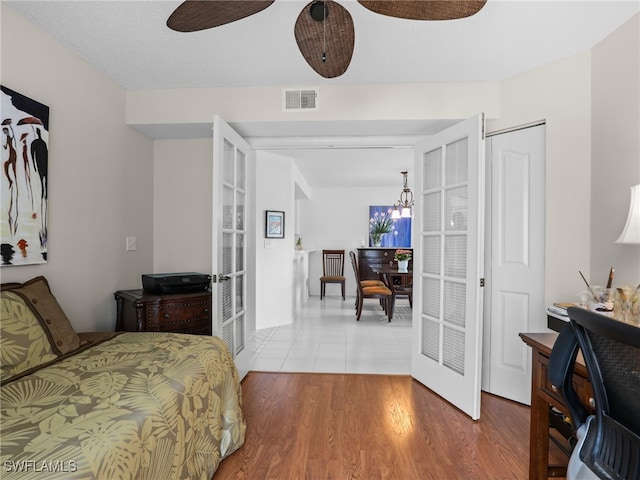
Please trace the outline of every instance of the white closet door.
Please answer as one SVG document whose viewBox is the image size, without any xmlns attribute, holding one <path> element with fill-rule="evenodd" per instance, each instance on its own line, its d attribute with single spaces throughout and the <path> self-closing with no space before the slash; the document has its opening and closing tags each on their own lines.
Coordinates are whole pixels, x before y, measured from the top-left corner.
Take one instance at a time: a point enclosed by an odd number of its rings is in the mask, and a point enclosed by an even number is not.
<svg viewBox="0 0 640 480">
<path fill-rule="evenodd" d="M 489 291 L 485 308 L 487 321 L 485 328 L 483 390 L 525 404 L 530 404 L 531 384 L 531 353 L 529 348 L 519 337 L 520 332 L 546 331 L 546 319 L 544 296 L 545 192 L 544 186 L 545 164 L 545 125 L 540 125 L 489 137 L 486 142 L 488 188 L 491 201 L 491 209 L 487 240 L 491 246 L 490 257 L 487 261 Z"/>
</svg>

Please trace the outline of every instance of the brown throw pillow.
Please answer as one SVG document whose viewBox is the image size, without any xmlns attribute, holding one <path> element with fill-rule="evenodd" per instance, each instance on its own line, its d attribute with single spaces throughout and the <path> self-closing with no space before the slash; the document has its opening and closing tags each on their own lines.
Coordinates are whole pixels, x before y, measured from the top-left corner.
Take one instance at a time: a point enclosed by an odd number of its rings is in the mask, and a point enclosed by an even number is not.
<svg viewBox="0 0 640 480">
<path fill-rule="evenodd" d="M 46 331 L 23 297 L 4 289 L 0 293 L 0 313 L 2 320 L 0 324 L 1 329 L 0 344 L 0 380 L 4 382 L 28 370 L 56 359 L 58 355 L 52 349 L 50 339 Z"/>
<path fill-rule="evenodd" d="M 65 354 L 77 349 L 80 345 L 80 340 L 64 312 L 51 292 L 49 285 L 45 277 L 40 276 L 32 279 L 20 285 L 2 285 L 3 290 L 10 290 L 11 292 L 21 296 L 32 311 L 48 334 L 52 349 L 58 354 Z"/>
</svg>

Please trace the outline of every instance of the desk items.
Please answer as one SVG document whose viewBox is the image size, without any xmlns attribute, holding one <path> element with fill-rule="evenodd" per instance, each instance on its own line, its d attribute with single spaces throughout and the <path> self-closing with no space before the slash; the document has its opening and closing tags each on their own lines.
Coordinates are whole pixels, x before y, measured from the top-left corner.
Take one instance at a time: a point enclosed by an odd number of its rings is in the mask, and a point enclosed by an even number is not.
<svg viewBox="0 0 640 480">
<path fill-rule="evenodd" d="M 618 320 L 640 326 L 640 286 L 635 288 L 626 286 L 628 287 L 617 287 L 614 292 L 613 311 L 612 317 Z"/>
<path fill-rule="evenodd" d="M 577 271 L 588 289 L 581 293 L 579 301 L 575 303 L 565 303 L 559 302 L 547 307 L 547 313 L 568 320 L 567 308 L 573 306 L 579 306 L 611 317 L 618 320 L 640 326 L 640 285 L 636 286 L 622 286 L 614 287 L 613 282 L 615 275 L 615 269 L 611 266 L 607 279 L 605 287 L 591 285 L 581 271 Z"/>
</svg>

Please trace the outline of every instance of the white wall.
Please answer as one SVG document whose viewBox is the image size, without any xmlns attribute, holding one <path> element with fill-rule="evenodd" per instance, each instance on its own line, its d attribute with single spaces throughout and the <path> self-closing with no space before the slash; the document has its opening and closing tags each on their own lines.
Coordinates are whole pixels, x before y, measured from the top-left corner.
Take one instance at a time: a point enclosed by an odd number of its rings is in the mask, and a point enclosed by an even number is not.
<svg viewBox="0 0 640 480">
<path fill-rule="evenodd" d="M 256 328 L 261 329 L 293 322 L 294 300 L 294 265 L 295 195 L 293 165 L 290 158 L 268 152 L 260 151 L 256 153 L 256 193 L 255 235 L 256 253 L 255 259 L 256 279 L 256 297 L 255 302 Z M 285 215 L 285 239 L 265 239 L 265 210 L 283 211 Z"/>
<path fill-rule="evenodd" d="M 616 270 L 614 285 L 638 285 L 640 281 L 640 245 L 623 245 L 615 243 L 626 221 L 630 197 L 630 186 L 640 183 L 640 15 L 637 15 L 592 50 L 592 118 L 591 241 L 591 283 L 604 284 L 610 267 L 614 266 Z"/>
<path fill-rule="evenodd" d="M 345 264 L 346 292 L 347 296 L 355 296 L 356 292 L 354 273 L 348 255 L 349 250 L 357 251 L 363 240 L 368 247 L 369 205 L 394 205 L 403 187 L 399 181 L 398 188 L 314 188 L 312 201 L 303 202 L 303 211 L 300 230 L 306 248 L 317 250 L 310 254 L 310 294 L 320 296 L 320 286 L 319 279 L 322 274 L 322 249 L 344 249 L 347 255 Z M 341 297 L 339 286 L 328 285 L 326 293 L 328 297 Z"/>
<path fill-rule="evenodd" d="M 28 266 L 3 267 L 0 271 L 2 282 L 21 281 L 43 274 L 50 282 L 53 292 L 77 331 L 110 330 L 115 329 L 115 301 L 112 293 L 119 289 L 140 288 L 140 275 L 151 270 L 153 247 L 152 219 L 153 215 L 152 141 L 125 124 L 125 90 L 27 21 L 1 2 L 1 84 L 50 107 L 49 180 L 49 244 L 47 264 Z M 137 236 L 137 251 L 125 252 L 125 238 L 128 234 Z"/>
<path fill-rule="evenodd" d="M 153 201 L 153 234 L 154 240 L 153 273 L 182 272 L 196 272 L 212 274 L 212 231 L 213 139 L 194 139 L 192 140 L 154 140 Z"/>
</svg>

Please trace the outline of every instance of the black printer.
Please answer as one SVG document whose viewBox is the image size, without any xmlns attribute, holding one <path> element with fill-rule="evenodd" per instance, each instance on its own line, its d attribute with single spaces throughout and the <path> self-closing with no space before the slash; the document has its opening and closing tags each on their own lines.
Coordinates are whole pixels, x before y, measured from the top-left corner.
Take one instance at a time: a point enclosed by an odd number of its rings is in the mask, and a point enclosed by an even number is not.
<svg viewBox="0 0 640 480">
<path fill-rule="evenodd" d="M 183 272 L 179 273 L 142 274 L 142 285 L 144 290 L 156 294 L 166 294 L 193 293 L 206 291 L 210 287 L 211 276 L 206 274 L 191 272 Z"/>
</svg>

